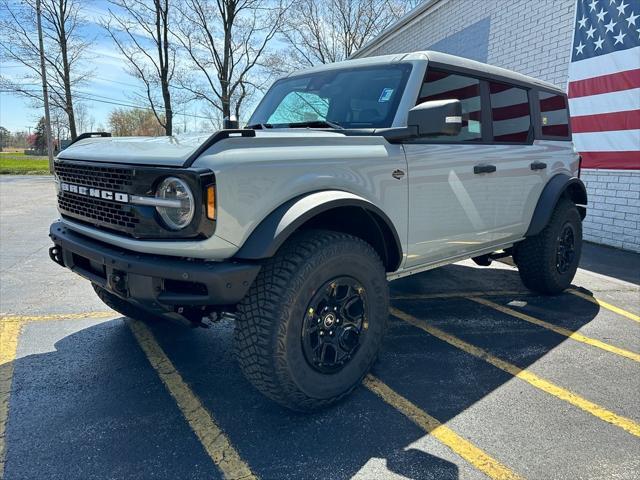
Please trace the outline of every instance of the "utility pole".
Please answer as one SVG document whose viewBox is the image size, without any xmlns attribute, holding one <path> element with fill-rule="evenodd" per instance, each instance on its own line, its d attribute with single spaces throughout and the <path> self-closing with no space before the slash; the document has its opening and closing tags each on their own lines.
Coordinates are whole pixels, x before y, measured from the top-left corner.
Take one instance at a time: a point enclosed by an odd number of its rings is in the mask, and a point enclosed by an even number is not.
<svg viewBox="0 0 640 480">
<path fill-rule="evenodd" d="M 49 171 L 53 174 L 53 149 L 50 119 L 50 115 L 48 93 L 46 74 L 43 39 L 41 19 L 41 0 L 36 0 L 36 5 L 37 25 L 39 42 L 40 58 L 40 63 L 42 83 L 44 103 L 45 113 L 45 131 L 47 142 L 47 146 L 49 165 Z"/>
</svg>

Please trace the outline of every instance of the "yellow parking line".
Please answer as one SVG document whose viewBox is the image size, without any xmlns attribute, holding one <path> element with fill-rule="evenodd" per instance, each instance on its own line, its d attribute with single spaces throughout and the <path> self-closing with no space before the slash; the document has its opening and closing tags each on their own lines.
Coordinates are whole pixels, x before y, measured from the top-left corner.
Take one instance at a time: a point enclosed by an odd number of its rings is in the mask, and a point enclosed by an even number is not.
<svg viewBox="0 0 640 480">
<path fill-rule="evenodd" d="M 615 306 L 606 302 L 584 293 L 570 288 L 567 292 L 591 302 L 611 311 L 627 318 L 636 322 L 640 322 L 640 316 Z"/>
<path fill-rule="evenodd" d="M 0 322 L 32 322 L 43 321 L 64 320 L 68 320 L 88 318 L 102 318 L 117 317 L 121 315 L 114 311 L 93 311 L 95 312 L 73 313 L 61 314 L 39 315 L 28 316 L 20 315 L 6 315 L 0 316 Z"/>
<path fill-rule="evenodd" d="M 128 324 L 149 361 L 176 402 L 181 411 L 215 465 L 216 465 L 227 479 L 253 479 L 257 478 L 242 459 L 220 427 L 216 424 L 211 414 L 207 411 L 198 398 L 186 383 L 155 339 L 151 331 L 142 322 L 126 319 Z"/>
<path fill-rule="evenodd" d="M 4 322 L 0 324 L 0 479 L 4 478 L 4 473 L 6 450 L 6 426 L 8 418 L 10 394 L 12 383 L 14 367 L 14 361 L 16 356 L 18 340 L 22 324 L 19 322 Z"/>
<path fill-rule="evenodd" d="M 591 338 L 579 333 L 550 323 L 485 299 L 476 297 L 467 297 L 467 299 L 486 306 L 506 314 L 547 329 L 576 341 L 589 345 L 640 363 L 640 354 L 614 346 L 596 339 Z"/>
<path fill-rule="evenodd" d="M 447 292 L 428 294 L 415 294 L 392 296 L 391 300 L 412 300 L 435 299 L 442 299 L 475 296 L 489 296 L 530 295 L 532 292 L 518 291 L 470 291 L 466 292 Z"/>
<path fill-rule="evenodd" d="M 442 423 L 393 390 L 381 381 L 372 375 L 368 375 L 363 382 L 366 387 L 404 415 L 430 435 L 435 438 L 469 463 L 492 479 L 518 479 L 522 478 L 508 468 Z"/>
<path fill-rule="evenodd" d="M 433 326 L 421 321 L 409 314 L 392 307 L 390 310 L 393 315 L 447 343 L 476 357 L 512 375 L 553 396 L 569 403 L 587 412 L 604 421 L 619 427 L 635 436 L 640 437 L 640 425 L 632 420 L 608 410 L 568 390 L 554 384 L 540 377 L 535 374 L 494 356 L 482 349 L 466 342 Z"/>
</svg>

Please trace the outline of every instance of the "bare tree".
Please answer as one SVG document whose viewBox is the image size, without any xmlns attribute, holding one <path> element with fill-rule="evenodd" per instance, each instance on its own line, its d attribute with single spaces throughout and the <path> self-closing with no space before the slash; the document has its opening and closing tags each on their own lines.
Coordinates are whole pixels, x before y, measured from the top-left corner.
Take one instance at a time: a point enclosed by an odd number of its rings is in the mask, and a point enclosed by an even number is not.
<svg viewBox="0 0 640 480">
<path fill-rule="evenodd" d="M 90 131 L 89 124 L 89 111 L 85 103 L 81 102 L 75 102 L 75 106 L 74 106 L 76 127 L 79 132 L 85 132 Z"/>
<path fill-rule="evenodd" d="M 109 0 L 113 8 L 109 9 L 110 18 L 102 24 L 122 55 L 126 58 L 132 75 L 142 81 L 144 92 L 142 96 L 151 109 L 157 121 L 164 129 L 166 135 L 172 135 L 173 127 L 173 116 L 171 83 L 176 69 L 176 50 L 171 40 L 172 17 L 173 11 L 168 0 Z"/>
<path fill-rule="evenodd" d="M 92 42 L 81 35 L 80 31 L 85 21 L 82 14 L 82 2 L 78 0 L 42 0 L 42 23 L 44 42 L 45 67 L 47 74 L 47 85 L 52 106 L 62 109 L 67 118 L 67 122 L 72 140 L 77 136 L 74 107 L 74 89 L 87 80 L 93 72 L 83 67 L 83 60 L 86 60 L 87 48 Z M 39 107 L 43 102 L 42 93 L 32 86 L 41 82 L 39 51 L 36 29 L 36 9 L 35 0 L 24 0 L 18 4 L 9 0 L 0 0 L 0 6 L 3 12 L 0 18 L 0 60 L 16 63 L 22 67 L 23 73 L 15 78 L 0 75 L 0 85 L 4 88 L 29 98 Z"/>
<path fill-rule="evenodd" d="M 400 18 L 419 2 L 400 0 L 297 0 L 289 10 L 282 31 L 282 37 L 287 46 L 282 67 L 283 71 L 294 68 L 301 68 L 344 60 Z"/>
<path fill-rule="evenodd" d="M 54 105 L 50 113 L 51 122 L 51 128 L 54 152 L 59 152 L 61 149 L 62 138 L 69 138 L 70 128 L 68 117 L 63 109 Z"/>
<path fill-rule="evenodd" d="M 267 70 L 262 68 L 269 55 L 268 47 L 281 26 L 286 8 L 283 0 L 181 0 L 178 7 L 180 17 L 176 37 L 192 63 L 192 74 L 179 78 L 180 86 L 191 95 L 191 99 L 205 101 L 213 111 L 225 118 L 235 115 L 239 119 L 244 102 L 257 90 L 265 88 Z"/>
</svg>

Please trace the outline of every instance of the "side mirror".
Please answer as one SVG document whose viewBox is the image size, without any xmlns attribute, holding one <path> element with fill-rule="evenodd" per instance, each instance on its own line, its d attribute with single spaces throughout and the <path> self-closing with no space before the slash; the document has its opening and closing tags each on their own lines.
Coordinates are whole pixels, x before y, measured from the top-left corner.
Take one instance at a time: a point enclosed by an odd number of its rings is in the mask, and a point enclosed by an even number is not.
<svg viewBox="0 0 640 480">
<path fill-rule="evenodd" d="M 462 125 L 462 106 L 460 101 L 456 99 L 448 99 L 423 102 L 409 110 L 408 117 L 408 127 L 413 127 L 417 129 L 417 136 L 421 137 L 441 135 L 445 135 L 454 136 L 460 133 Z"/>
</svg>

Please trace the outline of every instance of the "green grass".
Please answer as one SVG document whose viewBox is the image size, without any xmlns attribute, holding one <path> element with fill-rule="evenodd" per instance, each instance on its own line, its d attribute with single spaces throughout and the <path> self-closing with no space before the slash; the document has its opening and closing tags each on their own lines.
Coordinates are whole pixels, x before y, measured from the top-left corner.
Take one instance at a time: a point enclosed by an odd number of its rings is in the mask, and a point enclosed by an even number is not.
<svg viewBox="0 0 640 480">
<path fill-rule="evenodd" d="M 0 152 L 0 174 L 19 174 L 36 175 L 49 174 L 48 160 L 46 156 L 32 156 L 19 152 Z"/>
</svg>

